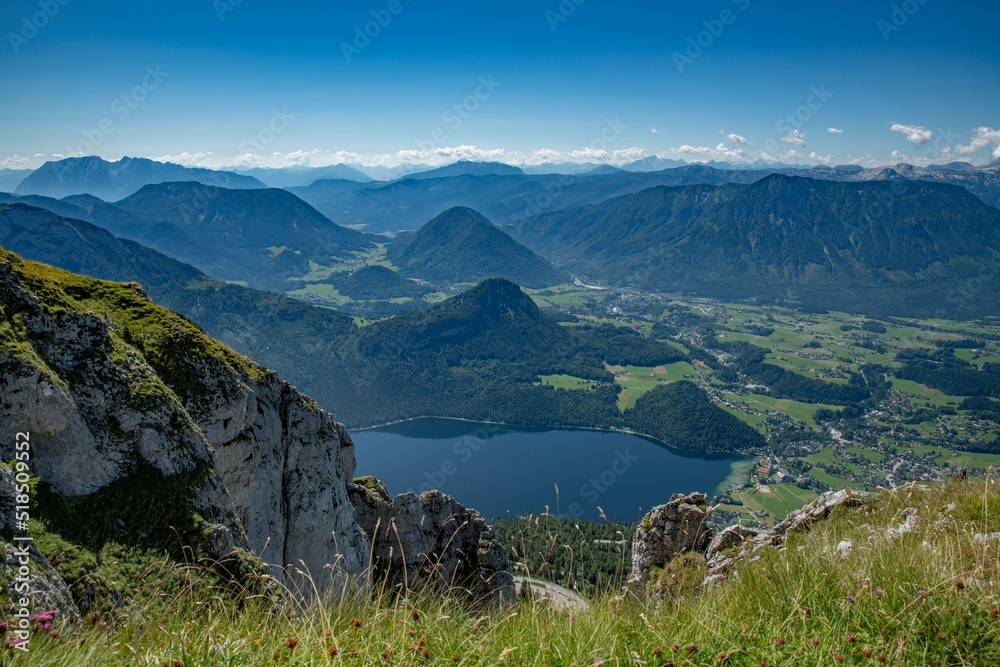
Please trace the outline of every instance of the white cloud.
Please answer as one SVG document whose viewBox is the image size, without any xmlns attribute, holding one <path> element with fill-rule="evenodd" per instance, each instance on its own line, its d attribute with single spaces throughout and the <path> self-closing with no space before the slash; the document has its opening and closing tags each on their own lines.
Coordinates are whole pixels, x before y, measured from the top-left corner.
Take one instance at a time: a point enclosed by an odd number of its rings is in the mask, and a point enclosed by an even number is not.
<svg viewBox="0 0 1000 667">
<path fill-rule="evenodd" d="M 647 156 L 647 152 L 643 149 L 636 147 L 631 147 L 623 149 L 612 151 L 610 158 L 612 163 L 619 164 L 625 164 L 645 158 Z"/>
<path fill-rule="evenodd" d="M 656 128 L 651 128 L 651 133 L 655 135 L 656 134 L 658 134 L 658 129 Z"/>
<path fill-rule="evenodd" d="M 702 161 L 708 161 L 713 160 L 737 163 L 744 162 L 747 160 L 746 152 L 742 149 L 732 149 L 728 147 L 723 143 L 719 143 L 715 148 L 700 146 L 683 145 L 677 148 L 668 149 L 667 154 L 675 157 L 679 155 L 690 156 Z"/>
<path fill-rule="evenodd" d="M 933 138 L 934 134 L 931 130 L 921 126 L 908 125 L 897 123 L 892 123 L 890 130 L 901 134 L 909 141 L 915 144 L 919 145 L 927 143 Z"/>
<path fill-rule="evenodd" d="M 232 166 L 251 168 L 264 166 L 265 158 L 252 153 L 245 153 L 238 156 L 233 160 Z"/>
<path fill-rule="evenodd" d="M 893 150 L 891 154 L 890 153 L 890 158 L 898 163 L 904 162 L 908 162 L 911 158 L 897 150 Z"/>
<path fill-rule="evenodd" d="M 796 149 L 790 149 L 789 151 L 779 154 L 774 154 L 762 152 L 759 157 L 768 162 L 777 162 L 793 164 L 804 164 L 815 163 L 828 164 L 832 162 L 834 156 L 828 155 L 821 155 L 814 151 L 805 156 Z"/>
<path fill-rule="evenodd" d="M 800 146 L 805 146 L 806 142 L 805 139 L 806 135 L 798 129 L 794 129 L 793 131 L 782 138 L 782 141 L 789 144 Z"/>
<path fill-rule="evenodd" d="M 1000 159 L 1000 130 L 984 126 L 973 128 L 973 133 L 971 139 L 970 144 L 956 146 L 956 152 L 963 155 L 968 155 L 979 151 L 985 148 L 990 148 L 994 158 Z"/>
<path fill-rule="evenodd" d="M 745 146 L 749 145 L 749 141 L 743 136 L 739 134 L 735 133 L 731 133 L 725 136 L 732 144 L 739 146 Z"/>
<path fill-rule="evenodd" d="M 0 161 L 0 169 L 22 169 L 27 168 L 29 158 L 16 154 Z"/>
<path fill-rule="evenodd" d="M 831 135 L 840 135 L 844 133 L 843 129 L 836 128 L 834 127 L 829 127 L 831 128 L 827 128 L 827 132 Z"/>
<path fill-rule="evenodd" d="M 182 152 L 182 153 L 173 155 L 167 154 L 157 157 L 151 159 L 162 162 L 169 162 L 190 167 L 192 166 L 203 167 L 209 166 L 208 162 L 212 153 L 199 152 L 195 153 Z"/>
</svg>

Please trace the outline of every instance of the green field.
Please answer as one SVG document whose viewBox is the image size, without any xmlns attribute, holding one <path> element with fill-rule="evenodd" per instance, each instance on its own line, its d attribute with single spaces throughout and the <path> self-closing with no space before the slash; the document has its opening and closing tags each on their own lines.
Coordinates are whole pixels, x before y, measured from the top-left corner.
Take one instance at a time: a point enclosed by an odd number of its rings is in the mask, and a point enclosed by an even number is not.
<svg viewBox="0 0 1000 667">
<path fill-rule="evenodd" d="M 838 409 L 842 406 L 807 403 L 785 399 L 779 399 L 769 396 L 757 394 L 749 394 L 737 395 L 726 392 L 725 396 L 729 400 L 742 403 L 753 409 L 765 412 L 772 410 L 786 415 L 791 418 L 808 424 L 814 427 L 818 426 L 813 417 L 817 411 L 824 408 L 834 410 Z"/>
<path fill-rule="evenodd" d="M 812 468 L 808 474 L 820 482 L 834 489 L 844 489 L 848 487 L 858 489 L 863 488 L 863 486 L 851 480 L 833 475 L 820 468 Z"/>
<path fill-rule="evenodd" d="M 614 367 L 608 367 L 615 375 L 615 381 L 621 388 L 619 393 L 618 406 L 621 411 L 634 407 L 637 400 L 648 391 L 658 386 L 678 381 L 684 379 L 689 379 L 697 382 L 699 378 L 698 372 L 689 362 L 683 361 L 663 366 L 653 367 L 640 367 L 636 366 Z"/>
<path fill-rule="evenodd" d="M 893 378 L 892 383 L 896 389 L 905 393 L 910 394 L 922 400 L 929 402 L 936 406 L 953 405 L 957 405 L 962 402 L 962 397 L 949 396 L 940 391 L 912 381 Z"/>
<path fill-rule="evenodd" d="M 570 375 L 562 374 L 540 376 L 540 380 L 542 384 L 552 386 L 557 389 L 574 390 L 583 390 L 590 389 L 593 385 L 592 381 Z"/>
<path fill-rule="evenodd" d="M 790 512 L 806 505 L 817 497 L 814 493 L 791 484 L 775 484 L 773 485 L 762 485 L 750 490 L 743 490 L 736 495 L 743 504 L 743 508 L 751 512 L 764 512 L 770 519 L 769 524 L 778 518 L 783 518 Z"/>
</svg>

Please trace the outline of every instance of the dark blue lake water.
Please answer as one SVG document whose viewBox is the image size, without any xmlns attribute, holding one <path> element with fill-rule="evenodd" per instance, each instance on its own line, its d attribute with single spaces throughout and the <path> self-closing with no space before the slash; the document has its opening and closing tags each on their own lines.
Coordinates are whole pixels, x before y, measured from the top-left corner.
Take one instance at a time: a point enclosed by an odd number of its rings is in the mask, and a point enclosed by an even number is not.
<svg viewBox="0 0 1000 667">
<path fill-rule="evenodd" d="M 357 475 L 374 475 L 383 481 L 391 494 L 439 489 L 487 517 L 548 511 L 591 521 L 599 520 L 598 506 L 612 522 L 639 519 L 652 507 L 669 500 L 671 493 L 701 491 L 712 495 L 737 466 L 746 461 L 737 457 L 706 457 L 670 449 L 658 442 L 631 434 L 565 429 L 526 428 L 439 419 L 422 419 L 352 434 L 356 443 Z"/>
</svg>

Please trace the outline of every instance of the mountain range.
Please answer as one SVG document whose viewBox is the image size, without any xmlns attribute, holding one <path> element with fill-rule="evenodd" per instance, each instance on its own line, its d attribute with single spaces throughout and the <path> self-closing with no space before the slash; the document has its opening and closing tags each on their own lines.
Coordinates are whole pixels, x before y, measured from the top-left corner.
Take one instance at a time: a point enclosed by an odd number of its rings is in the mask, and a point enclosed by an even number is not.
<svg viewBox="0 0 1000 667">
<path fill-rule="evenodd" d="M 288 288 L 288 280 L 305 275 L 310 269 L 310 261 L 329 265 L 332 260 L 371 246 L 373 242 L 370 237 L 335 224 L 304 202 L 285 190 L 275 189 L 235 190 L 187 182 L 148 185 L 129 197 L 116 203 L 118 208 L 144 219 L 174 225 L 195 242 L 217 253 L 210 264 L 199 262 L 199 266 L 217 278 L 233 281 L 244 281 L 256 287 L 284 291 Z M 176 248 L 171 254 L 182 261 L 195 261 Z"/>
<path fill-rule="evenodd" d="M 515 238 L 556 264 L 586 279 L 654 291 L 691 293 L 727 299 L 751 298 L 813 307 L 888 314 L 932 314 L 942 307 L 950 291 L 970 280 L 987 285 L 974 302 L 964 302 L 964 316 L 994 312 L 1000 304 L 1000 213 L 959 186 L 913 181 L 834 182 L 772 174 L 750 185 L 695 185 L 676 188 L 658 187 L 590 206 L 545 214 L 510 227 Z"/>
<path fill-rule="evenodd" d="M 249 189 L 267 187 L 254 177 L 223 171 L 189 167 L 142 158 L 125 157 L 115 162 L 110 162 L 95 156 L 88 156 L 47 162 L 22 180 L 15 190 L 15 194 L 33 194 L 59 198 L 77 194 L 90 194 L 107 201 L 116 201 L 137 191 L 145 185 L 173 181 L 194 181 L 205 184 L 235 189 Z"/>
<path fill-rule="evenodd" d="M 660 365 L 686 358 L 671 345 L 610 326 L 563 327 L 543 313 L 517 285 L 499 278 L 488 279 L 470 290 L 438 304 L 361 326 L 351 317 L 326 308 L 313 307 L 291 298 L 213 280 L 196 270 L 131 241 L 121 240 L 94 225 L 23 204 L 4 204 L 0 206 L 0 245 L 25 257 L 104 278 L 138 283 L 157 301 L 187 316 L 216 338 L 284 375 L 348 425 L 361 426 L 429 414 L 527 424 L 627 428 L 631 414 L 617 409 L 618 390 L 605 364 Z M 704 440 L 671 440 L 674 446 L 700 448 L 704 442 L 728 443 L 730 447 L 758 444 L 760 436 L 748 427 L 735 433 L 719 408 L 700 397 L 707 404 L 695 412 L 698 422 L 677 431 L 708 434 Z M 563 373 L 592 380 L 591 391 L 564 392 L 538 383 L 539 375 Z M 642 424 L 666 433 L 672 426 L 644 415 Z M 670 421 L 682 418 L 671 412 Z"/>
</svg>

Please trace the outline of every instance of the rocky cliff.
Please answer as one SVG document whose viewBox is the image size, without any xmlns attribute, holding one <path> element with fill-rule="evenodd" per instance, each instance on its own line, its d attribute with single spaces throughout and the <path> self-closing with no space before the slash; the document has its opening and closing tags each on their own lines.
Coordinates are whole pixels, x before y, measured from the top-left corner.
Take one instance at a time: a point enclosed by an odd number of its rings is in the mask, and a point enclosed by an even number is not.
<svg viewBox="0 0 1000 667">
<path fill-rule="evenodd" d="M 321 590 L 350 579 L 367 579 L 371 542 L 356 520 L 348 492 L 353 488 L 354 444 L 343 426 L 274 374 L 211 339 L 189 320 L 155 305 L 138 285 L 98 281 L 26 261 L 0 248 L 0 460 L 13 460 L 16 432 L 30 432 L 30 470 L 37 478 L 33 507 L 47 527 L 72 542 L 96 548 L 109 541 L 142 545 L 215 562 L 252 552 L 275 566 L 271 571 L 295 585 L 293 573 L 308 573 Z"/>
</svg>

